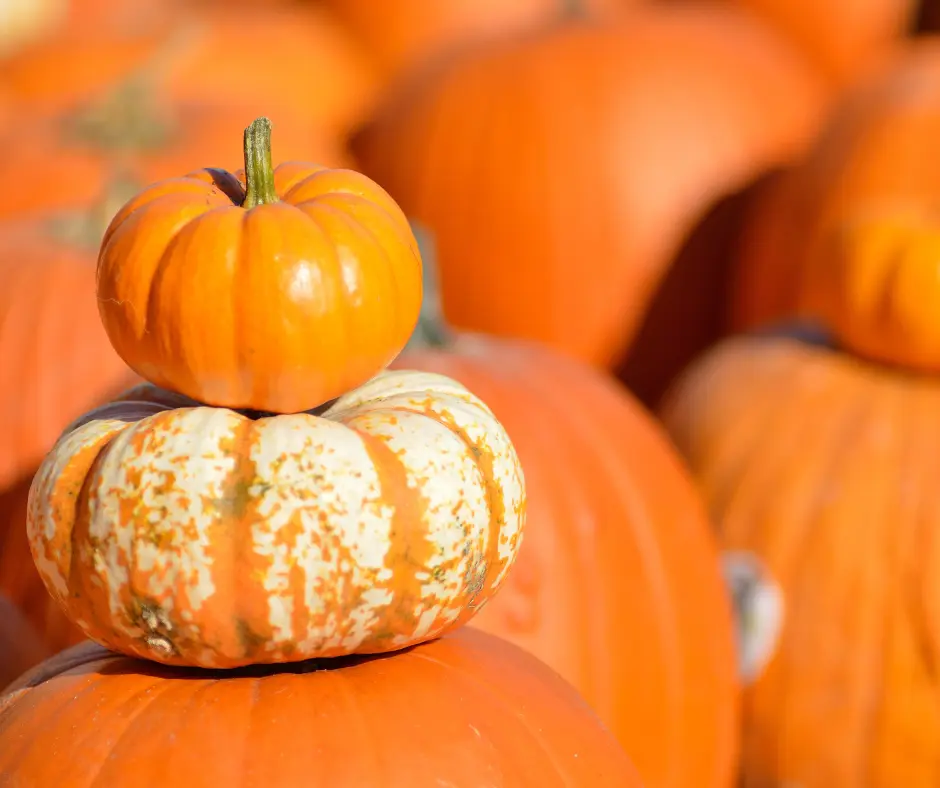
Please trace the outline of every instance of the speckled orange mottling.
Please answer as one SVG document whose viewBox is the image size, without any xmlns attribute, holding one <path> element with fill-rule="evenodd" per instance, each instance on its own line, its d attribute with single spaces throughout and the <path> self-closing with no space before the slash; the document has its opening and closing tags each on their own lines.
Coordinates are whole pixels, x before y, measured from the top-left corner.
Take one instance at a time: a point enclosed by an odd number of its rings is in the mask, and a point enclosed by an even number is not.
<svg viewBox="0 0 940 788">
<path fill-rule="evenodd" d="M 206 407 L 145 384 L 73 423 L 47 457 L 32 483 L 27 520 L 34 559 L 48 589 L 89 637 L 115 650 L 161 662 L 214 668 L 393 650 L 433 638 L 469 619 L 499 588 L 520 547 L 525 516 L 524 479 L 515 450 L 490 409 L 461 385 L 441 375 L 408 371 L 385 372 L 338 400 L 323 414 L 304 413 L 255 419 L 228 409 Z"/>
</svg>

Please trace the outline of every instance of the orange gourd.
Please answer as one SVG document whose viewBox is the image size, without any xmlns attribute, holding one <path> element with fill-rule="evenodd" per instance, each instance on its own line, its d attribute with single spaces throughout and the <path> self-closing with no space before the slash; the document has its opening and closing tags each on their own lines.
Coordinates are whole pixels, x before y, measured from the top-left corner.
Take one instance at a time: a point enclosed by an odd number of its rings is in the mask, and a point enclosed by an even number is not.
<svg viewBox="0 0 940 788">
<path fill-rule="evenodd" d="M 322 0 L 350 30 L 381 68 L 388 82 L 392 82 L 418 71 L 453 52 L 493 39 L 523 33 L 579 13 L 608 13 L 640 0 L 399 0 L 382 4 L 369 0 Z"/>
<path fill-rule="evenodd" d="M 313 408 L 357 386 L 383 369 L 402 350 L 417 320 L 421 298 L 421 259 L 409 226 L 397 205 L 379 186 L 357 172 L 291 162 L 272 167 L 270 122 L 261 118 L 245 130 L 245 171 L 202 170 L 152 185 L 130 200 L 115 216 L 102 242 L 98 265 L 97 296 L 102 321 L 114 347 L 131 368 L 156 385 L 211 405 L 288 414 Z"/>
<path fill-rule="evenodd" d="M 610 364 L 628 348 L 648 304 L 685 236 L 715 199 L 740 189 L 763 171 L 800 152 L 815 128 L 822 101 L 818 86 L 795 54 L 749 15 L 729 9 L 696 4 L 681 7 L 643 6 L 610 23 L 570 22 L 520 39 L 473 49 L 399 92 L 352 142 L 362 170 L 386 187 L 408 215 L 434 233 L 440 255 L 443 308 L 454 327 L 539 340 L 590 363 Z"/>
<path fill-rule="evenodd" d="M 0 688 L 6 686 L 21 674 L 49 656 L 50 652 L 44 648 L 32 625 L 6 596 L 0 591 Z"/>
<path fill-rule="evenodd" d="M 68 423 L 80 414 L 131 382 L 132 374 L 112 349 L 100 322 L 95 297 L 95 256 L 106 221 L 98 214 L 112 211 L 114 199 L 124 201 L 123 185 L 115 184 L 109 197 L 94 209 L 64 213 L 47 211 L 0 222 L 0 422 L 0 491 L 32 472 Z"/>
<path fill-rule="evenodd" d="M 940 780 L 940 715 L 936 702 L 935 664 L 940 657 L 937 572 L 940 507 L 935 489 L 940 462 L 935 439 L 940 429 L 940 379 L 871 363 L 804 337 L 772 333 L 725 341 L 690 368 L 664 404 L 662 419 L 699 482 L 725 548 L 756 552 L 778 581 L 787 611 L 775 657 L 745 696 L 742 786 L 799 785 L 808 788 L 929 788 Z"/>
<path fill-rule="evenodd" d="M 169 668 L 117 656 L 89 643 L 57 656 L 13 685 L 0 701 L 0 778 L 13 784 L 65 788 L 155 788 L 170 783 L 200 788 L 230 784 L 250 788 L 301 786 L 412 788 L 435 785 L 519 787 L 564 785 L 597 788 L 640 788 L 640 782 L 628 757 L 574 691 L 557 675 L 522 650 L 488 635 L 466 628 L 452 636 L 389 657 L 310 662 L 288 670 L 252 669 L 221 674 Z"/>
<path fill-rule="evenodd" d="M 934 150 L 940 129 L 940 37 L 930 36 L 911 43 L 879 72 L 845 97 L 806 159 L 791 172 L 753 218 L 748 241 L 737 264 L 736 326 L 743 328 L 794 315 L 821 316 L 843 338 L 866 322 L 874 335 L 886 330 L 881 344 L 891 344 L 908 357 L 896 359 L 922 368 L 936 364 L 909 356 L 916 351 L 909 334 L 902 341 L 900 323 L 923 325 L 936 320 L 934 303 L 918 292 L 902 306 L 894 302 L 912 283 L 901 270 L 909 270 L 910 257 L 897 268 L 888 258 L 896 252 L 883 247 L 884 233 L 874 228 L 882 214 L 888 223 L 928 224 L 940 192 L 940 164 Z M 828 305 L 819 305 L 820 291 L 838 268 L 846 298 L 868 301 L 842 302 L 842 315 L 833 314 L 834 302 L 827 296 Z M 873 348 L 871 338 L 851 340 L 859 351 L 888 361 L 894 350 Z M 913 287 L 929 285 L 929 264 L 919 264 L 926 278 Z M 875 312 L 895 313 L 881 324 Z"/>
<path fill-rule="evenodd" d="M 244 128 L 254 117 L 242 109 L 204 104 L 174 104 L 154 97 L 145 74 L 139 74 L 89 104 L 59 113 L 30 113 L 17 106 L 10 110 L 11 122 L 0 125 L 0 145 L 17 152 L 0 161 L 0 177 L 20 186 L 0 194 L 0 216 L 47 209 L 72 209 L 91 202 L 117 174 L 142 186 L 192 170 L 207 163 L 220 165 L 242 157 L 240 139 L 231 133 L 232 128 Z M 352 164 L 339 139 L 300 117 L 281 114 L 283 121 L 277 125 L 279 154 L 286 160 L 314 161 L 333 168 Z"/>
<path fill-rule="evenodd" d="M 680 461 L 648 414 L 615 381 L 583 364 L 533 343 L 467 334 L 452 334 L 441 322 L 432 268 L 427 269 L 425 312 L 412 345 L 393 366 L 443 374 L 460 381 L 486 401 L 510 435 L 526 474 L 527 526 L 519 558 L 499 593 L 475 619 L 473 625 L 510 640 L 544 660 L 577 688 L 633 757 L 646 785 L 653 788 L 729 788 L 733 782 L 738 744 L 737 681 L 731 609 L 719 569 L 719 557 L 700 501 Z"/>
<path fill-rule="evenodd" d="M 789 38 L 826 79 L 835 91 L 857 80 L 900 45 L 913 21 L 918 4 L 917 0 L 804 0 L 731 0 L 736 4 L 754 12 Z"/>
<path fill-rule="evenodd" d="M 148 3 L 129 12 L 110 8 L 104 17 L 122 18 L 122 23 L 93 21 L 103 13 L 89 8 L 86 23 L 71 24 L 58 34 L 35 44 L 5 62 L 0 80 L 22 104 L 36 111 L 67 110 L 92 99 L 131 74 L 160 63 L 159 76 L 152 88 L 157 99 L 188 105 L 226 106 L 241 109 L 249 119 L 264 114 L 281 124 L 294 116 L 329 133 L 342 135 L 359 122 L 372 105 L 379 83 L 362 50 L 327 11 L 312 3 L 294 7 L 232 8 L 225 4 L 199 8 L 190 3 Z"/>
<path fill-rule="evenodd" d="M 32 631 L 31 640 L 23 642 L 30 646 L 23 651 L 13 652 L 19 656 L 8 661 L 6 665 L 0 664 L 0 673 L 7 673 L 10 680 L 29 667 L 48 656 L 85 639 L 84 634 L 64 614 L 60 606 L 47 591 L 31 557 L 26 528 L 28 495 L 32 480 L 29 475 L 0 492 L 0 595 L 17 609 L 17 615 L 25 619 Z M 39 649 L 29 644 L 39 642 Z"/>
</svg>

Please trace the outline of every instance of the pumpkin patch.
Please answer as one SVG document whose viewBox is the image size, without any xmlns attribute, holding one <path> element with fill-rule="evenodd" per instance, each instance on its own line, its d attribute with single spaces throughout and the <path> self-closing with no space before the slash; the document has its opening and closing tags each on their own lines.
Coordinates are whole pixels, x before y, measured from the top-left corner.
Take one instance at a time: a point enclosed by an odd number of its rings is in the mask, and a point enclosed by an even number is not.
<svg viewBox="0 0 940 788">
<path fill-rule="evenodd" d="M 940 723 L 932 678 L 936 647 L 934 436 L 940 396 L 940 156 L 940 45 L 932 2 L 913 0 L 699 0 L 135 0 L 12 0 L 0 9 L 0 721 L 0 785 L 75 788 L 319 788 L 932 788 L 939 783 Z"/>
</svg>

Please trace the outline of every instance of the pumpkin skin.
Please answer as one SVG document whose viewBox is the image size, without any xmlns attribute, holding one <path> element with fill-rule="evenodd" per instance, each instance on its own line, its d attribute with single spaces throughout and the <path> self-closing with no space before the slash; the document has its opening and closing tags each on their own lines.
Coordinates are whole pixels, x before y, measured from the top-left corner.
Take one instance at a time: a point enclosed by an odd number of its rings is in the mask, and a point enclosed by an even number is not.
<svg viewBox="0 0 940 788">
<path fill-rule="evenodd" d="M 14 221 L 0 221 L 0 358 L 0 491 L 33 471 L 70 421 L 125 387 L 135 378 L 111 347 L 99 320 L 95 298 L 95 254 L 97 243 L 89 248 L 83 240 L 65 231 L 65 216 L 52 212 L 27 214 Z"/>
<path fill-rule="evenodd" d="M 616 735 L 650 788 L 730 788 L 734 780 L 738 742 L 738 684 L 731 608 L 719 568 L 719 557 L 701 503 L 679 459 L 649 415 L 619 385 L 593 369 L 536 344 L 464 334 L 454 337 L 444 349 L 408 350 L 395 364 L 442 374 L 461 381 L 485 400 L 509 433 L 526 473 L 527 533 L 518 560 L 500 592 L 474 620 L 474 626 L 504 637 L 538 656 L 571 682 Z"/>
<path fill-rule="evenodd" d="M 65 16 L 66 0 L 11 0 L 0 5 L 0 57 L 6 57 L 44 35 L 56 27 Z"/>
<path fill-rule="evenodd" d="M 329 13 L 313 4 L 293 8 L 233 9 L 226 3 L 213 7 L 160 3 L 155 14 L 146 5 L 136 21 L 131 17 L 124 26 L 80 24 L 23 51 L 4 62 L 3 82 L 23 105 L 37 111 L 64 111 L 91 100 L 115 84 L 142 73 L 151 77 L 157 99 L 188 105 L 239 107 L 249 119 L 265 114 L 281 126 L 294 117 L 340 137 L 360 122 L 375 102 L 378 80 L 364 53 Z M 310 79 L 311 74 L 329 74 L 329 79 Z M 264 57 L 245 55 L 258 52 L 272 53 Z"/>
<path fill-rule="evenodd" d="M 245 174 L 206 169 L 152 185 L 130 200 L 115 216 L 102 241 L 98 265 L 97 293 L 101 318 L 114 348 L 130 367 L 152 383 L 211 405 L 284 413 L 311 409 L 361 384 L 387 366 L 406 344 L 419 315 L 422 292 L 421 260 L 414 237 L 401 210 L 381 188 L 357 172 L 288 161 L 273 171 L 274 202 L 247 206 Z"/>
<path fill-rule="evenodd" d="M 914 0 L 831 0 L 821 3 L 811 0 L 734 0 L 735 4 L 752 10 L 792 40 L 835 89 L 851 84 L 898 46 L 912 22 L 918 3 Z"/>
<path fill-rule="evenodd" d="M 940 515 L 935 488 L 938 460 L 934 439 L 940 427 L 940 381 L 898 372 L 797 339 L 770 334 L 729 340 L 701 359 L 674 389 L 662 412 L 664 423 L 695 474 L 708 503 L 725 549 L 749 549 L 762 559 L 782 587 L 788 610 L 776 655 L 744 698 L 743 786 L 793 785 L 824 788 L 924 788 L 938 784 L 940 717 L 936 704 L 934 668 L 940 649 L 936 528 Z"/>
<path fill-rule="evenodd" d="M 940 227 L 933 206 L 924 205 L 919 211 L 910 207 L 873 206 L 869 212 L 855 217 L 847 217 L 843 225 L 833 231 L 830 253 L 807 271 L 806 278 L 817 313 L 841 346 L 861 356 L 932 374 L 940 371 L 940 323 L 936 314 L 940 301 L 940 274 L 937 267 L 940 249 Z"/>
<path fill-rule="evenodd" d="M 519 548 L 525 515 L 524 477 L 513 447 L 488 408 L 461 385 L 441 376 L 412 372 L 386 372 L 334 402 L 321 416 L 303 414 L 253 419 L 231 410 L 202 407 L 149 386 L 82 418 L 68 430 L 38 470 L 30 494 L 27 524 L 34 561 L 50 592 L 87 636 L 119 652 L 172 664 L 218 668 L 401 649 L 466 623 L 503 582 Z"/>
<path fill-rule="evenodd" d="M 410 217 L 433 232 L 439 252 L 443 309 L 448 322 L 456 328 L 538 340 L 592 364 L 610 365 L 627 349 L 651 297 L 685 236 L 713 201 L 744 186 L 762 171 L 800 152 L 815 129 L 822 98 L 813 76 L 793 52 L 750 16 L 725 7 L 693 5 L 640 7 L 609 23 L 571 22 L 521 39 L 474 49 L 396 94 L 370 124 L 352 140 L 352 150 L 364 172 L 386 187 Z M 773 119 L 768 118 L 766 96 L 774 94 Z"/>
<path fill-rule="evenodd" d="M 449 53 L 491 39 L 527 31 L 566 18 L 565 5 L 572 5 L 581 13 L 601 13 L 613 11 L 640 0 L 577 0 L 573 3 L 556 0 L 397 0 L 393 3 L 377 4 L 371 0 L 321 0 L 351 31 L 381 67 L 387 82 L 394 82 L 434 62 Z"/>
<path fill-rule="evenodd" d="M 805 278 L 837 267 L 857 272 L 857 280 L 850 274 L 845 286 L 851 290 L 862 289 L 873 258 L 862 236 L 855 240 L 845 232 L 851 227 L 866 228 L 881 211 L 891 217 L 907 211 L 920 216 L 932 210 L 940 193 L 940 163 L 935 155 L 934 142 L 940 134 L 940 36 L 926 36 L 909 44 L 873 76 L 850 92 L 838 106 L 804 161 L 787 176 L 788 184 L 753 217 L 751 236 L 739 260 L 735 301 L 740 302 L 739 311 L 751 317 L 736 324 L 744 329 L 795 316 L 819 316 L 820 297 L 816 289 L 832 277 L 826 273 L 811 283 Z M 890 279 L 878 286 L 886 304 L 898 296 Z M 909 316 L 913 322 L 924 321 L 934 307 L 930 297 L 924 297 L 921 317 Z M 844 257 L 850 251 L 860 258 L 854 263 Z M 772 301 L 765 295 L 772 292 L 780 294 Z"/>
<path fill-rule="evenodd" d="M 84 634 L 67 619 L 59 605 L 48 593 L 31 557 L 26 527 L 28 495 L 32 478 L 31 474 L 0 492 L 0 595 L 16 608 L 19 616 L 25 619 L 32 631 L 31 640 L 21 641 L 25 648 L 7 657 L 0 656 L 0 673 L 8 676 L 10 681 L 25 670 L 45 658 L 85 639 Z M 32 638 L 38 639 L 41 648 L 33 648 Z M 3 665 L 4 658 L 10 660 Z"/>
<path fill-rule="evenodd" d="M 595 788 L 640 788 L 641 784 L 626 754 L 569 685 L 531 655 L 497 638 L 466 628 L 450 636 L 389 657 L 337 660 L 297 666 L 296 671 L 255 669 L 220 675 L 151 664 L 119 657 L 88 643 L 58 656 L 15 684 L 0 704 L 0 776 L 21 785 L 55 785 L 64 788 L 156 788 L 169 782 L 194 788 L 229 785 L 247 788 L 308 785 L 341 788 L 415 788 L 419 786 L 530 788 L 553 786 L 591 786 Z M 63 735 L 65 722 L 80 725 L 84 733 Z M 367 730 L 370 736 L 365 748 L 356 735 Z M 242 749 L 233 759 L 233 742 Z M 48 757 L 55 740 L 56 758 Z"/>
<path fill-rule="evenodd" d="M 17 607 L 2 593 L 0 593 L 0 686 L 6 686 L 21 674 L 49 656 L 50 652 L 45 649 L 32 626 Z"/>
<path fill-rule="evenodd" d="M 220 166 L 242 158 L 241 141 L 231 130 L 245 127 L 254 117 L 240 108 L 190 104 L 186 105 L 158 101 L 146 87 L 118 86 L 100 102 L 53 114 L 36 113 L 0 128 L 0 144 L 14 147 L 18 154 L 0 160 L 0 176 L 21 186 L 0 195 L 0 215 L 11 216 L 38 210 L 73 209 L 93 201 L 116 175 L 146 185 L 191 171 L 207 162 Z M 282 160 L 316 161 L 331 167 L 349 167 L 354 163 L 335 135 L 325 133 L 319 126 L 282 113 L 276 128 L 277 151 Z"/>
</svg>

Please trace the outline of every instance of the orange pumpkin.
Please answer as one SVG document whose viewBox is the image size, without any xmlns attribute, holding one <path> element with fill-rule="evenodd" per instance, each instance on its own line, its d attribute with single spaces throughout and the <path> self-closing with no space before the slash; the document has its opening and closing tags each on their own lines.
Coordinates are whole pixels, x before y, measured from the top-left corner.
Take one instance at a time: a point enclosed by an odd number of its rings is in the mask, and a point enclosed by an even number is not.
<svg viewBox="0 0 940 788">
<path fill-rule="evenodd" d="M 449 53 L 487 40 L 525 31 L 556 21 L 562 21 L 568 14 L 609 12 L 640 0 L 398 0 L 379 4 L 371 0 L 321 0 L 351 31 L 382 68 L 388 82 L 392 82 L 429 64 Z"/>
<path fill-rule="evenodd" d="M 36 213 L 0 223 L 0 436 L 0 491 L 33 471 L 64 428 L 72 420 L 130 382 L 132 375 L 111 347 L 99 320 L 95 294 L 95 255 L 105 223 L 93 211 L 62 214 L 52 212 Z M 111 211 L 107 199 L 96 211 Z M 124 199 L 119 188 L 113 196 Z"/>
<path fill-rule="evenodd" d="M 6 596 L 0 591 L 0 687 L 6 686 L 21 674 L 49 656 L 50 652 L 44 648 L 32 625 Z"/>
<path fill-rule="evenodd" d="M 662 414 L 667 428 L 697 477 L 726 548 L 751 550 L 760 556 L 779 583 L 788 610 L 776 654 L 744 698 L 743 786 L 799 785 L 805 788 L 926 788 L 937 785 L 940 750 L 940 714 L 936 702 L 935 666 L 940 656 L 938 541 L 940 502 L 935 492 L 939 461 L 935 438 L 940 430 L 940 380 L 879 366 L 800 338 L 771 334 L 734 339 L 722 344 L 693 366 L 669 397 Z"/>
<path fill-rule="evenodd" d="M 898 46 L 912 23 L 918 6 L 917 0 L 802 0 L 732 0 L 735 4 L 752 10 L 792 40 L 835 89 L 852 83 Z"/>
<path fill-rule="evenodd" d="M 25 620 L 33 632 L 29 639 L 23 641 L 24 648 L 4 656 L 0 647 L 0 673 L 9 676 L 7 681 L 48 656 L 85 639 L 84 635 L 64 614 L 61 608 L 47 591 L 31 557 L 26 527 L 28 495 L 31 483 L 31 474 L 0 492 L 0 595 L 16 608 L 19 616 Z M 34 645 L 36 639 L 40 644 L 37 649 Z"/>
<path fill-rule="evenodd" d="M 567 23 L 528 37 L 472 50 L 397 95 L 352 144 L 363 170 L 389 190 L 409 216 L 433 232 L 439 249 L 444 312 L 454 327 L 536 339 L 590 363 L 609 364 L 625 351 L 682 240 L 713 201 L 744 186 L 763 170 L 787 159 L 803 148 L 816 125 L 822 94 L 795 54 L 747 14 L 712 5 L 640 7 L 611 24 Z"/>
<path fill-rule="evenodd" d="M 328 12 L 311 3 L 304 6 L 232 9 L 227 3 L 198 9 L 189 4 L 158 4 L 155 12 L 147 3 L 141 13 L 130 14 L 124 25 L 87 23 L 70 27 L 5 61 L 1 80 L 23 104 L 36 110 L 67 110 L 89 101 L 133 73 L 149 69 L 157 72 L 154 88 L 157 98 L 186 104 L 239 107 L 250 117 L 266 114 L 280 124 L 295 116 L 332 134 L 342 134 L 359 122 L 372 105 L 379 83 L 363 52 Z M 110 9 L 107 14 L 120 16 L 120 12 Z"/>
<path fill-rule="evenodd" d="M 233 784 L 248 788 L 312 785 L 338 788 L 444 786 L 589 786 L 593 788 L 639 788 L 641 783 L 626 754 L 569 685 L 532 656 L 497 638 L 465 628 L 453 636 L 386 657 L 311 662 L 288 670 L 206 673 L 175 669 L 116 656 L 88 643 L 52 659 L 10 687 L 0 702 L 0 779 L 29 786 L 153 788 L 171 783 L 197 788 Z"/>
<path fill-rule="evenodd" d="M 74 422 L 38 470 L 31 489 L 27 525 L 33 557 L 48 590 L 89 637 L 118 651 L 171 664 L 219 668 L 400 649 L 439 635 L 468 621 L 502 585 L 518 551 L 525 515 L 524 481 L 515 450 L 488 408 L 462 386 L 442 376 L 415 372 L 386 372 L 341 397 L 321 413 L 254 418 L 223 408 L 209 408 L 147 386 Z"/>
<path fill-rule="evenodd" d="M 736 308 L 742 317 L 736 324 L 742 328 L 793 315 L 819 315 L 815 292 L 820 285 L 802 282 L 805 276 L 832 270 L 838 259 L 857 258 L 845 270 L 847 288 L 865 299 L 866 276 L 888 276 L 887 267 L 875 272 L 870 261 L 886 252 L 867 248 L 864 234 L 876 245 L 881 244 L 881 233 L 869 234 L 870 219 L 883 212 L 896 217 L 899 213 L 927 217 L 940 195 L 940 162 L 935 154 L 935 141 L 940 135 L 940 37 L 931 36 L 910 44 L 876 75 L 846 96 L 804 162 L 788 175 L 777 196 L 768 200 L 752 220 L 750 237 L 737 264 Z M 928 300 L 919 300 L 922 316 L 936 311 Z M 877 284 L 878 295 L 889 298 L 883 284 Z M 863 228 L 859 235 L 850 228 Z"/>
<path fill-rule="evenodd" d="M 66 16 L 66 0 L 10 0 L 0 5 L 0 57 L 6 57 L 56 28 Z"/>
<path fill-rule="evenodd" d="M 199 104 L 181 105 L 157 100 L 145 81 L 130 80 L 89 105 L 53 115 L 23 113 L 22 109 L 15 109 L 15 122 L 0 126 L 0 145 L 16 150 L 16 155 L 0 160 L 0 177 L 21 185 L 0 195 L 0 216 L 46 209 L 74 208 L 92 201 L 116 174 L 145 185 L 195 169 L 205 163 L 221 164 L 241 158 L 241 141 L 230 130 L 246 126 L 254 117 L 240 108 Z M 282 113 L 283 122 L 278 125 L 278 151 L 284 160 L 316 161 L 328 166 L 348 167 L 352 162 L 336 135 L 325 133 L 318 125 Z"/>
<path fill-rule="evenodd" d="M 294 162 L 272 167 L 270 122 L 262 118 L 245 130 L 245 170 L 236 174 L 210 168 L 152 185 L 128 202 L 115 216 L 102 242 L 98 266 L 98 301 L 103 324 L 118 354 L 139 374 L 159 386 L 211 405 L 284 413 L 311 409 L 361 384 L 383 369 L 402 350 L 417 320 L 421 298 L 421 260 L 410 229 L 398 206 L 381 188 L 357 172 Z"/>
<path fill-rule="evenodd" d="M 422 369 L 456 378 L 484 398 L 511 437 L 526 473 L 527 527 L 519 558 L 501 591 L 475 619 L 473 624 L 526 648 L 574 684 L 632 756 L 649 788 L 729 788 L 733 781 L 737 751 L 737 681 L 731 609 L 719 569 L 719 557 L 700 502 L 680 462 L 646 412 L 617 383 L 589 367 L 533 343 L 450 333 L 440 320 L 431 265 L 427 270 L 425 311 L 412 347 L 395 362 L 396 367 Z"/>
</svg>

